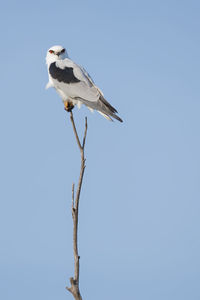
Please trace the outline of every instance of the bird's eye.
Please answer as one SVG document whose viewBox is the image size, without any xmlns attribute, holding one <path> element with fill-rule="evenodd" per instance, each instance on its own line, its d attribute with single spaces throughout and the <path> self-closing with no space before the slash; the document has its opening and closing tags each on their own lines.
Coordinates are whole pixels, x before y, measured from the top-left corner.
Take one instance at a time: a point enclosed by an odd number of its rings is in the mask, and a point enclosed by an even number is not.
<svg viewBox="0 0 200 300">
<path fill-rule="evenodd" d="M 62 48 L 61 53 L 64 53 L 65 51 L 65 49 L 63 49 Z"/>
<path fill-rule="evenodd" d="M 53 50 L 49 50 L 49 54 L 50 52 L 51 54 L 55 52 Z"/>
</svg>

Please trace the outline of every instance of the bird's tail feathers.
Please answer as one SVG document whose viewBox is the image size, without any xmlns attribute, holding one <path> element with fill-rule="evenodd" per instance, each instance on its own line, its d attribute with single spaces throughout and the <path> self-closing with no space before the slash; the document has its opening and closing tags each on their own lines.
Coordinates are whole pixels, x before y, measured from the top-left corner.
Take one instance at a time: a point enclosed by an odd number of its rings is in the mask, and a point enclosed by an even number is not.
<svg viewBox="0 0 200 300">
<path fill-rule="evenodd" d="M 94 109 L 96 110 L 103 115 L 106 119 L 111 120 L 112 120 L 111 117 L 121 122 L 123 122 L 123 120 L 119 117 L 116 115 L 117 111 L 114 107 L 109 104 L 101 94 L 97 102 L 88 101 L 88 100 L 81 98 L 76 98 L 74 99 L 79 100 L 82 102 L 90 109 Z"/>
<path fill-rule="evenodd" d="M 104 95 L 100 95 L 99 101 L 101 101 L 110 111 L 114 113 L 118 113 L 116 109 L 102 96 Z"/>
<path fill-rule="evenodd" d="M 102 112 L 104 114 L 110 117 L 110 116 L 117 120 L 121 122 L 123 122 L 123 120 L 119 117 L 116 115 L 117 111 L 111 104 L 110 106 L 110 103 L 101 95 L 97 103 L 98 103 L 98 110 Z"/>
<path fill-rule="evenodd" d="M 113 121 L 112 118 L 109 118 L 111 117 L 105 114 L 100 111 L 98 111 L 103 117 L 110 121 Z"/>
</svg>

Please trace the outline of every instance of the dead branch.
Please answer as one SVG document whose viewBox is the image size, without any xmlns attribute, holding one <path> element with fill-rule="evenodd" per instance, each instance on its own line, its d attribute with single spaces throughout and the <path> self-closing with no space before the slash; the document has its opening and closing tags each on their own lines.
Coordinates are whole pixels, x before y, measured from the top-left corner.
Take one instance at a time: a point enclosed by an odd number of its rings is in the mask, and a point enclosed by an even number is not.
<svg viewBox="0 0 200 300">
<path fill-rule="evenodd" d="M 73 243 L 74 265 L 74 277 L 70 278 L 71 287 L 66 287 L 66 289 L 70 292 L 71 292 L 74 297 L 75 300 L 82 300 L 82 299 L 79 288 L 79 263 L 80 257 L 78 253 L 78 217 L 79 203 L 82 184 L 85 167 L 85 161 L 86 161 L 84 153 L 86 137 L 87 133 L 87 118 L 85 118 L 85 128 L 83 140 L 81 145 L 81 143 L 75 125 L 72 110 L 70 113 L 70 118 L 72 125 L 75 137 L 80 151 L 81 157 L 81 163 L 79 179 L 77 188 L 76 192 L 76 196 L 74 196 L 74 188 L 75 186 L 73 182 L 72 187 L 72 208 L 73 230 Z"/>
</svg>

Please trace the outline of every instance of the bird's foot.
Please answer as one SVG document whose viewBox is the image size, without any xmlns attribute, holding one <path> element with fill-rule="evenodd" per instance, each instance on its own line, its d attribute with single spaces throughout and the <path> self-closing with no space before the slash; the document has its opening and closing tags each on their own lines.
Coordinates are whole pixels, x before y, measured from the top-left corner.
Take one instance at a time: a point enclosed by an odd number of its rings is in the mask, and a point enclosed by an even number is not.
<svg viewBox="0 0 200 300">
<path fill-rule="evenodd" d="M 70 101 L 64 101 L 64 108 L 67 112 L 71 112 L 74 107 L 73 103 Z"/>
</svg>

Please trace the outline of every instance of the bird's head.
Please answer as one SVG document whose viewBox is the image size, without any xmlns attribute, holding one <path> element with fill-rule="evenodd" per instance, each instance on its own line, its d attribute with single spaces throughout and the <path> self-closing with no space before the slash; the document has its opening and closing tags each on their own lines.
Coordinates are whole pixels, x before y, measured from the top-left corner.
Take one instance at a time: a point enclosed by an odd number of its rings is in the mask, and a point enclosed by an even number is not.
<svg viewBox="0 0 200 300">
<path fill-rule="evenodd" d="M 69 56 L 68 55 L 66 49 L 64 47 L 57 45 L 56 46 L 52 46 L 52 47 L 48 49 L 46 57 L 46 62 L 49 66 L 50 63 L 56 62 L 55 61 L 64 59 Z"/>
</svg>

